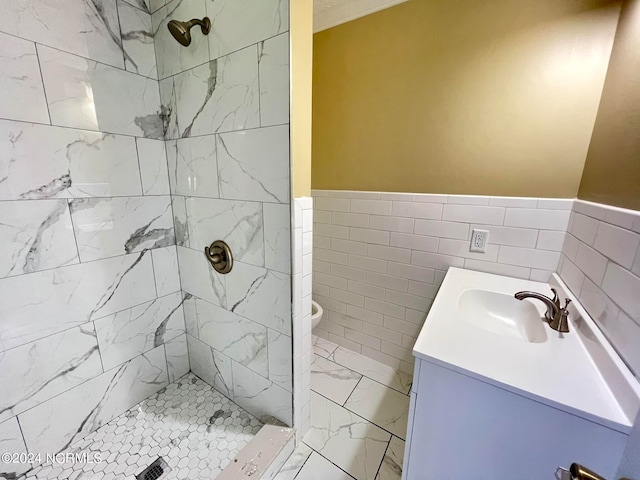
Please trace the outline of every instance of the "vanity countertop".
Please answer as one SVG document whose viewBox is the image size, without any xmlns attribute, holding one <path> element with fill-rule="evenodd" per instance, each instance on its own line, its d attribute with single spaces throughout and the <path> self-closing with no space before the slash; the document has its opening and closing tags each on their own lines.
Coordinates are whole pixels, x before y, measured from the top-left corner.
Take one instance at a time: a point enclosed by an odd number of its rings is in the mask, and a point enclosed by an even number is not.
<svg viewBox="0 0 640 480">
<path fill-rule="evenodd" d="M 433 304 L 414 347 L 414 356 L 515 393 L 628 434 L 640 404 L 640 385 L 568 289 L 555 274 L 549 284 L 454 268 L 450 268 Z M 544 341 L 532 343 L 488 331 L 460 318 L 457 307 L 459 298 L 465 291 L 475 289 L 512 295 L 517 291 L 529 290 L 551 296 L 550 286 L 557 288 L 561 298 L 571 298 L 569 322 L 570 332 L 565 334 L 554 331 L 545 323 L 546 337 Z M 524 299 L 534 305 L 542 318 L 546 308 L 541 301 Z"/>
</svg>

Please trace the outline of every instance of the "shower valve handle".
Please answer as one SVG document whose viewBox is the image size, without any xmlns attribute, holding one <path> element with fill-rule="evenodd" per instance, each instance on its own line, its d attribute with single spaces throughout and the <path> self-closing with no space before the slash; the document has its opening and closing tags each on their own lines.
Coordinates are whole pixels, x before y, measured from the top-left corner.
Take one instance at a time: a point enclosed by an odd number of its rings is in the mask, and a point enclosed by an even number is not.
<svg viewBox="0 0 640 480">
<path fill-rule="evenodd" d="M 213 267 L 218 273 L 225 274 L 230 272 L 233 266 L 233 257 L 229 247 L 222 239 L 214 242 L 209 246 L 204 247 L 204 251 L 207 259 Z"/>
</svg>

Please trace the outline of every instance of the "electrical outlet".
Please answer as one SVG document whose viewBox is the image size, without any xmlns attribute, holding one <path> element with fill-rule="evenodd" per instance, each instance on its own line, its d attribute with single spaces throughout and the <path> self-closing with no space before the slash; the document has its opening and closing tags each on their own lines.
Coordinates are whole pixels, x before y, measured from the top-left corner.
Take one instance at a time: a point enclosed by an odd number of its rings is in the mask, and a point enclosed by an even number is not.
<svg viewBox="0 0 640 480">
<path fill-rule="evenodd" d="M 472 232 L 470 251 L 473 252 L 486 253 L 486 246 L 488 242 L 489 235 L 489 231 L 485 230 L 474 229 Z"/>
</svg>

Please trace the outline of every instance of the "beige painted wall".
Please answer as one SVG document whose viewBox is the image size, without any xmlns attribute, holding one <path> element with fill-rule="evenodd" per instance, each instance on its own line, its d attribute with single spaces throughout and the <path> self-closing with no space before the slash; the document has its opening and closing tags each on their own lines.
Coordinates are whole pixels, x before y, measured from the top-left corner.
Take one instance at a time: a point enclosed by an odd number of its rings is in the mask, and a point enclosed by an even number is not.
<svg viewBox="0 0 640 480">
<path fill-rule="evenodd" d="M 625 2 L 614 44 L 609 68 L 579 191 L 579 198 L 602 203 L 640 210 L 640 0 L 634 0 Z"/>
<path fill-rule="evenodd" d="M 414 0 L 314 35 L 312 188 L 533 196 L 576 197 L 604 81 L 620 7 L 619 3 L 591 0 L 488 0 L 484 1 Z"/>
<path fill-rule="evenodd" d="M 291 142 L 292 174 L 292 193 L 294 198 L 306 196 L 310 196 L 311 186 L 311 142 L 312 68 L 313 42 L 313 0 L 291 0 L 290 5 L 291 31 L 290 35 L 291 43 Z"/>
</svg>

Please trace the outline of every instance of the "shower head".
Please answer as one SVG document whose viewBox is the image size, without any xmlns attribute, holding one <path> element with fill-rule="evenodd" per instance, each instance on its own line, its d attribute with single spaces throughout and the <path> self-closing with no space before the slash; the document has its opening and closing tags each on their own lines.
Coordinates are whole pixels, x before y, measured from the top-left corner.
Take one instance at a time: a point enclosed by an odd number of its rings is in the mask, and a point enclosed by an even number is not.
<svg viewBox="0 0 640 480">
<path fill-rule="evenodd" d="M 201 20 L 197 19 L 193 19 L 187 22 L 183 22 L 176 20 L 171 20 L 168 24 L 168 28 L 173 37 L 181 44 L 184 46 L 189 46 L 191 42 L 191 38 L 190 29 L 195 25 L 200 25 L 203 34 L 206 35 L 210 32 L 211 22 L 208 17 L 205 17 Z"/>
</svg>

